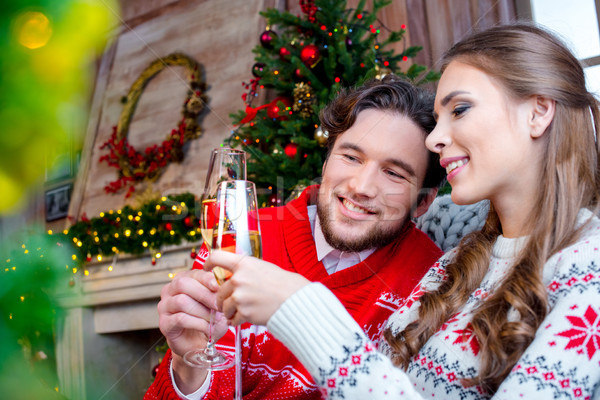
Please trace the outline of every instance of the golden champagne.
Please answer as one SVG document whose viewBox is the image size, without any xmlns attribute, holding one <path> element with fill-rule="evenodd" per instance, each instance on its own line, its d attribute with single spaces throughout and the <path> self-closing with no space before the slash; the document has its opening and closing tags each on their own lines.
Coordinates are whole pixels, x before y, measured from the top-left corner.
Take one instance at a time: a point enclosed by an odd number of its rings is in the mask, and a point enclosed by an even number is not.
<svg viewBox="0 0 600 400">
<path fill-rule="evenodd" d="M 215 231 L 213 237 L 213 248 L 234 253 L 248 255 L 260 258 L 262 257 L 261 238 L 259 231 L 236 232 L 234 231 L 228 231 L 219 236 Z M 232 273 L 225 269 L 218 267 L 214 267 L 213 272 L 218 283 L 221 285 L 231 277 Z"/>
</svg>

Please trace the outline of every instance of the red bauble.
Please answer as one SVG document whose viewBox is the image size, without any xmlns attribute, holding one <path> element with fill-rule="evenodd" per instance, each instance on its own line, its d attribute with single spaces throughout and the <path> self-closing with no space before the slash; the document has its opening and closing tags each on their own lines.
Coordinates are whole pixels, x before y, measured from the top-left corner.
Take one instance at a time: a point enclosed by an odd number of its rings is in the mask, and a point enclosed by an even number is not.
<svg viewBox="0 0 600 400">
<path fill-rule="evenodd" d="M 280 96 L 275 99 L 272 103 L 272 105 L 267 108 L 267 116 L 270 118 L 282 118 L 286 117 L 286 108 L 291 106 L 291 102 L 288 98 Z"/>
<path fill-rule="evenodd" d="M 188 215 L 188 217 L 185 217 L 184 220 L 184 224 L 189 227 L 190 225 L 191 227 L 191 219 Z"/>
<path fill-rule="evenodd" d="M 313 44 L 309 44 L 302 49 L 300 54 L 300 58 L 304 64 L 310 67 L 314 66 L 318 61 L 320 57 L 320 52 L 318 46 Z"/>
<path fill-rule="evenodd" d="M 289 59 L 291 54 L 290 50 L 284 47 L 282 47 L 279 51 L 280 56 L 281 60 L 285 61 Z"/>
<path fill-rule="evenodd" d="M 286 155 L 290 158 L 294 158 L 297 154 L 298 149 L 298 145 L 295 143 L 289 143 L 289 144 L 285 146 L 284 151 Z"/>
<path fill-rule="evenodd" d="M 302 79 L 304 78 L 304 74 L 303 76 L 302 73 L 300 69 L 299 68 L 295 70 L 294 74 L 297 79 Z"/>
<path fill-rule="evenodd" d="M 265 30 L 260 36 L 260 41 L 263 47 L 267 48 L 271 48 L 273 46 L 273 42 L 277 35 L 274 31 L 269 30 Z"/>
<path fill-rule="evenodd" d="M 197 253 L 195 251 L 191 251 L 190 256 L 190 258 L 195 260 L 197 256 Z"/>
<path fill-rule="evenodd" d="M 165 225 L 166 230 L 171 231 L 173 228 L 172 224 L 169 222 L 168 221 Z"/>
<path fill-rule="evenodd" d="M 156 364 L 152 369 L 152 376 L 155 377 L 156 377 L 157 374 L 160 366 L 160 362 L 159 364 Z"/>
<path fill-rule="evenodd" d="M 151 263 L 153 266 L 156 265 L 156 258 L 153 257 L 151 261 Z"/>
</svg>

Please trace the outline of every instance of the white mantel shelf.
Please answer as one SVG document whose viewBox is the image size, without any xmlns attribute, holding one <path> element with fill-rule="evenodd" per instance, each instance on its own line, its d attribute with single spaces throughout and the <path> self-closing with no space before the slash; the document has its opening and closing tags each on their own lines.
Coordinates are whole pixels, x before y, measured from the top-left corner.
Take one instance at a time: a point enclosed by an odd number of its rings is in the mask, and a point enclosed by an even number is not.
<svg viewBox="0 0 600 400">
<path fill-rule="evenodd" d="M 162 257 L 157 260 L 156 265 L 152 265 L 150 255 L 146 254 L 138 257 L 128 256 L 120 256 L 115 259 L 107 257 L 101 262 L 94 262 L 87 264 L 85 268 L 89 273 L 86 277 L 80 270 L 74 277 L 74 286 L 59 293 L 59 301 L 63 307 L 98 306 L 158 298 L 162 287 L 171 280 L 170 275 L 191 268 L 193 261 L 190 257 L 191 246 L 166 250 L 162 252 Z M 111 265 L 113 270 L 108 270 Z"/>
<path fill-rule="evenodd" d="M 156 265 L 152 265 L 150 253 L 140 256 L 120 256 L 115 260 L 111 257 L 99 262 L 88 263 L 85 267 L 89 274 L 85 275 L 80 271 L 74 275 L 74 285 L 64 288 L 57 296 L 65 312 L 57 327 L 57 364 L 62 393 L 70 399 L 87 399 L 96 398 L 90 391 L 98 384 L 95 372 L 100 365 L 109 366 L 123 376 L 128 374 L 133 365 L 142 359 L 156 364 L 156 360 L 148 361 L 148 357 L 155 357 L 159 355 L 152 351 L 154 345 L 144 344 L 149 337 L 148 330 L 158 329 L 158 318 L 157 305 L 160 299 L 160 290 L 179 272 L 191 269 L 193 262 L 190 256 L 192 246 L 180 246 L 162 250 L 162 257 L 157 260 Z M 127 337 L 132 334 L 139 335 L 138 346 L 133 346 Z M 115 358 L 106 351 L 107 348 L 118 349 L 120 357 Z M 116 379 L 104 384 L 109 391 Z M 112 271 L 108 269 L 112 264 Z"/>
<path fill-rule="evenodd" d="M 156 265 L 152 265 L 150 254 L 137 257 L 125 256 L 114 258 L 106 258 L 101 262 L 89 263 L 86 267 L 88 276 L 79 271 L 74 278 L 75 284 L 59 295 L 59 300 L 62 306 L 68 309 L 80 307 L 88 307 L 93 309 L 94 321 L 94 332 L 101 333 L 122 332 L 136 330 L 158 328 L 158 317 L 156 309 L 162 287 L 171 280 L 173 275 L 181 271 L 190 269 L 193 261 L 190 257 L 191 247 L 179 247 L 163 251 L 161 258 L 157 259 Z M 113 270 L 108 270 L 111 265 Z"/>
</svg>

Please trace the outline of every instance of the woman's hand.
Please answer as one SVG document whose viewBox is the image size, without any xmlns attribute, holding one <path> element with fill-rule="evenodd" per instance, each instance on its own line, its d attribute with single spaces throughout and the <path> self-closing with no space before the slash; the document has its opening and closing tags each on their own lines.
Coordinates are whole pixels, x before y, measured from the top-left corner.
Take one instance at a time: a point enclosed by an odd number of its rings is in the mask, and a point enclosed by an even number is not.
<svg viewBox="0 0 600 400">
<path fill-rule="evenodd" d="M 311 282 L 299 274 L 286 271 L 276 265 L 253 257 L 216 250 L 209 256 L 204 265 L 204 270 L 210 270 L 217 265 L 232 272 L 233 276 L 221 286 L 217 295 L 217 305 L 232 325 L 238 325 L 245 321 L 264 326 L 270 318 L 285 300 L 301 288 Z"/>
</svg>

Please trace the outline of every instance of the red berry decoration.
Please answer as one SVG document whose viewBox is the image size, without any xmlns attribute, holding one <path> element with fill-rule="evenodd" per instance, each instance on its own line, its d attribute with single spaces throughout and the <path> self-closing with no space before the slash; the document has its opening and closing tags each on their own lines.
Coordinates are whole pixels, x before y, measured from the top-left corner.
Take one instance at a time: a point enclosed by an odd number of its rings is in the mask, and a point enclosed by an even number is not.
<svg viewBox="0 0 600 400">
<path fill-rule="evenodd" d="M 160 362 L 159 364 L 156 364 L 152 369 L 152 376 L 155 377 L 156 377 L 157 374 L 160 366 Z"/>
<path fill-rule="evenodd" d="M 260 36 L 260 41 L 263 47 L 268 48 L 272 48 L 273 46 L 273 42 L 277 36 L 276 32 L 269 30 L 265 30 Z"/>
<path fill-rule="evenodd" d="M 319 47 L 313 44 L 309 44 L 302 49 L 300 54 L 300 58 L 304 64 L 311 68 L 313 66 L 319 61 L 320 55 Z"/>
<path fill-rule="evenodd" d="M 290 50 L 284 47 L 282 47 L 279 51 L 280 56 L 281 60 L 285 61 L 289 59 L 291 54 Z"/>
<path fill-rule="evenodd" d="M 165 229 L 169 231 L 171 231 L 173 228 L 172 224 L 169 222 L 168 221 L 165 225 Z"/>
<path fill-rule="evenodd" d="M 295 143 L 289 143 L 289 144 L 285 146 L 284 151 L 286 155 L 290 158 L 294 158 L 297 154 L 298 149 L 298 145 Z"/>
<path fill-rule="evenodd" d="M 297 68 L 294 73 L 294 76 L 298 79 L 303 79 L 304 77 L 304 76 L 299 68 Z"/>
</svg>

